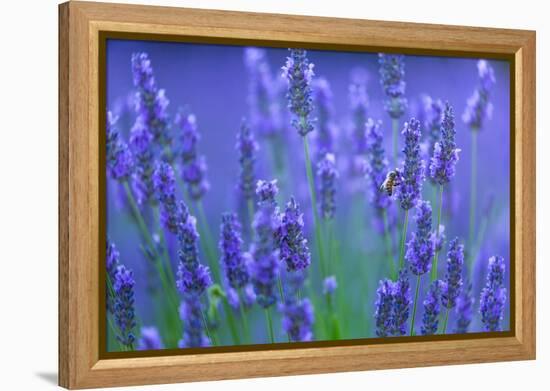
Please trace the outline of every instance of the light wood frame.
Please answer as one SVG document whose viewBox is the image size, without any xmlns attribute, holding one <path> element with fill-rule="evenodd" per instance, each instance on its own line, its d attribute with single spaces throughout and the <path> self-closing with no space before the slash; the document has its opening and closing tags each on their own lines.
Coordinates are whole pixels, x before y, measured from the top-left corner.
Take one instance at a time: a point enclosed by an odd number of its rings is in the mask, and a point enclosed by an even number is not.
<svg viewBox="0 0 550 391">
<path fill-rule="evenodd" d="M 535 32 L 528 31 L 312 17 L 80 2 L 70 2 L 59 5 L 59 384 L 68 388 L 83 388 L 302 374 L 531 359 L 535 358 L 535 48 Z M 287 42 L 291 44 L 327 45 L 408 51 L 418 53 L 448 52 L 455 53 L 479 53 L 485 55 L 507 55 L 514 61 L 511 70 L 514 83 L 513 142 L 515 146 L 512 165 L 515 175 L 511 210 L 514 214 L 513 234 L 514 290 L 515 304 L 512 308 L 516 326 L 508 337 L 412 342 L 351 346 L 341 346 L 221 353 L 208 353 L 178 356 L 101 359 L 99 353 L 98 308 L 99 286 L 98 273 L 100 249 L 99 225 L 98 174 L 101 169 L 99 155 L 98 39 L 100 31 L 147 33 L 208 38 Z"/>
</svg>

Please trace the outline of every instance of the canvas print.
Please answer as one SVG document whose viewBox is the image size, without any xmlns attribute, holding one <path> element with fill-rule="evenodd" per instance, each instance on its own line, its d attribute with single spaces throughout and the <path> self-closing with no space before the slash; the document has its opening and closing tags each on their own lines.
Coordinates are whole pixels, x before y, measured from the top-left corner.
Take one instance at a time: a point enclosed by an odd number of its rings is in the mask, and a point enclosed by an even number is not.
<svg viewBox="0 0 550 391">
<path fill-rule="evenodd" d="M 108 38 L 106 45 L 105 192 L 106 221 L 105 298 L 106 352 L 118 352 L 200 348 L 347 340 L 401 342 L 412 336 L 479 335 L 510 330 L 511 216 L 510 62 L 502 60 L 386 53 L 253 47 Z"/>
</svg>

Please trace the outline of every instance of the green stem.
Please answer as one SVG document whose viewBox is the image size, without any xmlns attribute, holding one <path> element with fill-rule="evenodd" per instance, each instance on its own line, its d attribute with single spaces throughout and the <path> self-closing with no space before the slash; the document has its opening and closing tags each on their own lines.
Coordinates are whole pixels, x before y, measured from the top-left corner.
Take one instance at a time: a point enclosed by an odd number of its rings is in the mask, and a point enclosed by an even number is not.
<svg viewBox="0 0 550 391">
<path fill-rule="evenodd" d="M 280 275 L 279 275 L 277 279 L 277 283 L 279 291 L 281 302 L 284 306 L 286 303 L 286 302 L 283 289 L 282 282 Z M 291 335 L 287 334 L 288 340 L 288 342 L 291 342 L 290 336 Z M 299 290 L 298 293 L 299 295 Z"/>
<path fill-rule="evenodd" d="M 436 243 L 439 238 L 439 228 L 441 221 L 441 215 L 443 199 L 443 185 L 439 185 L 439 202 L 438 207 L 437 224 L 435 230 Z M 435 249 L 431 270 L 431 280 L 432 282 L 436 280 L 438 275 L 438 258 L 439 250 Z"/>
<path fill-rule="evenodd" d="M 307 139 L 304 135 L 303 139 L 304 151 L 305 156 L 306 172 L 310 193 L 312 210 L 313 212 L 313 218 L 315 233 L 316 244 L 319 255 L 321 269 L 322 279 L 326 278 L 326 269 L 324 259 L 323 244 L 321 232 L 319 223 L 319 219 L 317 207 L 316 194 L 313 177 L 311 161 L 309 152 L 309 148 Z"/>
<path fill-rule="evenodd" d="M 476 201 L 477 193 L 476 189 L 477 185 L 477 142 L 478 132 L 476 129 L 472 129 L 471 134 L 471 163 L 470 186 L 470 197 L 469 220 L 469 240 L 468 244 L 469 248 L 468 265 L 468 270 L 472 270 L 474 244 L 475 238 Z"/>
<path fill-rule="evenodd" d="M 273 343 L 275 342 L 273 328 L 271 316 L 269 308 L 265 308 L 266 323 L 267 323 L 269 338 L 270 338 L 270 342 Z"/>
<path fill-rule="evenodd" d="M 391 278 L 395 281 L 397 278 L 397 273 L 395 269 L 395 265 L 394 260 L 392 256 L 392 247 L 388 222 L 386 209 L 383 209 L 382 212 L 384 227 L 384 235 L 388 259 L 388 263 L 390 268 L 390 274 Z"/>
<path fill-rule="evenodd" d="M 203 321 L 203 323 L 207 336 L 212 343 L 213 347 L 214 346 L 220 345 L 219 344 L 216 337 L 212 334 L 211 333 L 208 326 L 208 322 L 205 314 L 202 308 L 202 304 L 201 307 L 201 313 Z"/>
<path fill-rule="evenodd" d="M 410 335 L 413 336 L 414 335 L 414 331 L 415 319 L 417 305 L 418 297 L 420 282 L 420 275 L 418 275 L 417 278 L 415 293 L 413 304 L 413 309 L 411 321 L 410 331 Z"/>
<path fill-rule="evenodd" d="M 405 210 L 405 215 L 402 234 L 400 246 L 399 267 L 400 270 L 402 270 L 404 266 L 404 250 L 407 232 L 408 222 L 408 218 L 409 210 Z"/>
<path fill-rule="evenodd" d="M 239 345 L 241 342 L 240 337 L 239 337 L 236 324 L 231 307 L 228 302 L 226 297 L 223 300 L 224 311 L 226 316 L 226 320 L 229 326 L 230 331 L 233 342 L 235 344 Z"/>
<path fill-rule="evenodd" d="M 394 166 L 397 167 L 398 163 L 398 146 L 399 126 L 399 120 L 397 119 L 392 119 L 392 136 L 393 152 L 393 156 Z"/>
<path fill-rule="evenodd" d="M 449 308 L 447 308 L 446 311 L 445 319 L 444 320 L 442 334 L 446 334 L 447 327 L 449 315 Z"/>
</svg>

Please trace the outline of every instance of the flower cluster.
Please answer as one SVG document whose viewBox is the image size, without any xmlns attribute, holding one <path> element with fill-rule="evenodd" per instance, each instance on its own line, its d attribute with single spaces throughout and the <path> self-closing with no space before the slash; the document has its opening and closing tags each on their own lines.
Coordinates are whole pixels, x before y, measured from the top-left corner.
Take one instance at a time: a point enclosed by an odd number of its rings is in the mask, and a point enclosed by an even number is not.
<svg viewBox="0 0 550 391">
<path fill-rule="evenodd" d="M 293 115 L 292 124 L 303 138 L 305 136 L 314 129 L 313 122 L 310 116 L 313 109 L 313 103 L 311 83 L 314 75 L 313 69 L 315 64 L 310 63 L 306 55 L 306 51 L 302 49 L 290 49 L 290 56 L 287 58 L 286 65 L 282 67 L 283 73 L 283 77 L 287 79 L 288 83 L 288 90 L 287 97 L 289 104 L 289 108 Z"/>
<path fill-rule="evenodd" d="M 129 142 L 135 161 L 135 170 L 132 178 L 133 188 L 136 194 L 139 203 L 143 204 L 153 199 L 154 191 L 152 180 L 153 168 L 153 136 L 146 126 L 142 119 L 139 116 L 131 129 Z"/>
<path fill-rule="evenodd" d="M 477 64 L 479 80 L 478 86 L 474 91 L 473 95 L 468 99 L 466 108 L 463 114 L 462 118 L 465 124 L 473 130 L 478 130 L 482 128 L 483 124 L 487 119 L 491 119 L 493 110 L 493 104 L 489 101 L 490 95 L 490 90 L 495 81 L 494 71 L 490 64 L 485 60 L 479 60 Z"/>
<path fill-rule="evenodd" d="M 424 301 L 423 300 L 424 311 L 421 328 L 421 335 L 432 335 L 436 333 L 438 328 L 440 310 L 441 280 L 436 280 L 431 283 L 428 292 Z"/>
<path fill-rule="evenodd" d="M 444 287 L 442 291 L 441 298 L 442 303 L 445 308 L 451 308 L 455 307 L 457 298 L 459 296 L 462 286 L 462 275 L 464 260 L 464 246 L 460 244 L 458 238 L 456 238 L 449 243 L 449 248 L 447 256 L 447 269 L 444 282 Z"/>
<path fill-rule="evenodd" d="M 161 207 L 161 221 L 168 231 L 174 234 L 177 234 L 178 226 L 181 220 L 180 212 L 176 197 L 175 175 L 171 165 L 165 162 L 158 162 L 153 173 L 152 179 L 155 192 L 158 201 Z"/>
<path fill-rule="evenodd" d="M 311 255 L 303 232 L 304 226 L 303 215 L 300 210 L 299 206 L 292 196 L 290 200 L 287 204 L 285 210 L 280 217 L 281 221 L 276 232 L 276 236 L 278 244 L 280 258 L 286 265 L 287 271 L 293 271 L 302 270 L 308 267 L 311 262 Z"/>
<path fill-rule="evenodd" d="M 323 295 L 327 296 L 328 295 L 332 295 L 336 290 L 338 286 L 336 278 L 336 276 L 332 275 L 327 277 L 323 280 Z"/>
<path fill-rule="evenodd" d="M 197 153 L 197 146 L 200 136 L 198 131 L 196 117 L 192 114 L 187 114 L 183 112 L 179 112 L 175 120 L 176 125 L 179 127 L 180 133 L 182 168 L 182 178 L 186 185 L 190 197 L 194 200 L 200 200 L 209 189 L 210 185 L 206 177 L 207 167 L 205 157 Z"/>
<path fill-rule="evenodd" d="M 177 287 L 180 292 L 185 296 L 199 297 L 212 282 L 208 267 L 202 265 L 199 261 L 198 242 L 199 236 L 196 229 L 196 219 L 190 215 L 185 203 L 181 202 L 179 207 L 181 211 L 181 219 L 178 229 L 178 236 L 179 246 L 178 255 L 179 259 Z"/>
<path fill-rule="evenodd" d="M 320 199 L 319 200 L 319 207 L 321 216 L 325 219 L 331 219 L 334 217 L 336 206 L 335 195 L 336 197 L 336 183 L 335 183 L 339 176 L 336 166 L 335 157 L 333 153 L 326 153 L 322 159 L 317 164 L 317 173 Z"/>
<path fill-rule="evenodd" d="M 456 315 L 456 326 L 454 332 L 458 334 L 462 334 L 467 332 L 470 325 L 472 321 L 474 315 L 473 310 L 475 300 L 472 294 L 472 284 L 468 282 L 465 287 L 457 298 L 456 301 L 455 311 Z"/>
<path fill-rule="evenodd" d="M 387 98 L 384 103 L 385 109 L 392 119 L 397 119 L 401 117 L 407 107 L 407 99 L 404 97 L 406 84 L 404 80 L 405 74 L 405 69 L 404 56 L 400 55 L 392 55 L 379 53 L 380 77 L 380 81 L 384 92 Z"/>
<path fill-rule="evenodd" d="M 180 305 L 179 311 L 180 317 L 184 324 L 183 334 L 183 338 L 179 341 L 178 346 L 180 348 L 205 347 L 210 345 L 210 342 L 204 331 L 204 319 L 200 301 L 197 298 L 193 297 L 184 296 L 184 298 Z"/>
<path fill-rule="evenodd" d="M 443 185 L 449 182 L 455 175 L 455 166 L 459 158 L 460 149 L 456 148 L 455 137 L 456 132 L 455 127 L 454 116 L 452 107 L 446 102 L 443 119 L 441 125 L 441 140 L 435 143 L 429 168 L 432 181 L 440 185 Z"/>
<path fill-rule="evenodd" d="M 365 123 L 365 127 L 367 146 L 367 172 L 370 188 L 369 195 L 371 204 L 378 211 L 386 209 L 390 204 L 390 199 L 386 192 L 380 191 L 380 187 L 384 181 L 388 170 L 388 162 L 385 156 L 382 133 L 380 129 L 381 121 L 374 122 L 370 117 Z"/>
<path fill-rule="evenodd" d="M 263 308 L 267 308 L 271 306 L 275 303 L 277 298 L 276 291 L 276 284 L 279 273 L 279 252 L 275 240 L 275 235 L 279 224 L 277 214 L 275 197 L 278 191 L 275 181 L 264 181 L 260 180 L 257 184 L 256 194 L 259 200 L 258 204 L 259 208 L 255 214 L 253 224 L 253 228 L 255 232 L 254 241 L 251 246 L 250 253 L 253 260 L 250 265 L 250 275 L 252 284 L 257 297 L 257 301 Z"/>
<path fill-rule="evenodd" d="M 308 297 L 303 299 L 285 303 L 282 312 L 282 328 L 289 336 L 292 342 L 311 341 L 313 337 L 312 327 L 314 322 L 314 309 Z"/>
<path fill-rule="evenodd" d="M 435 143 L 440 140 L 441 126 L 443 118 L 444 105 L 440 99 L 434 99 L 428 95 L 422 95 L 422 108 L 424 118 L 423 125 L 429 139 L 429 154 L 431 155 L 434 149 Z"/>
<path fill-rule="evenodd" d="M 169 103 L 164 90 L 157 87 L 150 59 L 147 53 L 134 53 L 131 60 L 134 86 L 137 88 L 136 99 L 136 111 L 138 115 L 138 121 L 141 121 L 153 137 L 153 140 L 163 145 L 167 145 L 171 142 L 168 130 L 168 122 L 167 107 Z"/>
<path fill-rule="evenodd" d="M 402 133 L 405 138 L 405 146 L 403 150 L 405 159 L 402 174 L 401 183 L 398 194 L 402 210 L 408 210 L 412 208 L 421 195 L 422 183 L 424 179 L 424 168 L 420 153 L 420 139 L 421 135 L 420 126 L 420 122 L 413 118 L 409 122 L 405 124 Z"/>
<path fill-rule="evenodd" d="M 506 300 L 506 289 L 504 285 L 505 264 L 503 258 L 499 256 L 494 256 L 489 259 L 488 268 L 488 272 L 486 280 L 486 284 L 481 293 L 480 302 L 480 314 L 486 331 L 499 331 L 501 328 L 501 321 L 503 317 L 504 307 Z"/>
<path fill-rule="evenodd" d="M 407 245 L 407 249 L 405 257 L 409 263 L 409 268 L 414 275 L 423 275 L 431 269 L 431 261 L 434 255 L 434 244 L 431 238 L 432 222 L 432 209 L 428 201 L 419 201 L 417 205 L 417 212 L 415 217 L 416 225 L 416 229 Z"/>
<path fill-rule="evenodd" d="M 114 277 L 113 287 L 115 295 L 114 306 L 114 315 L 115 321 L 118 331 L 117 340 L 123 345 L 128 348 L 132 348 L 135 341 L 134 329 L 136 325 L 134 307 L 134 290 L 135 282 L 132 271 L 128 269 L 123 265 L 118 265 Z"/>
<path fill-rule="evenodd" d="M 134 166 L 134 161 L 133 156 L 128 146 L 121 137 L 116 126 L 119 117 L 114 116 L 111 111 L 107 111 L 106 140 L 106 162 L 109 174 L 114 180 L 125 180 L 129 178 L 132 173 Z"/>
<path fill-rule="evenodd" d="M 241 226 L 237 219 L 237 216 L 233 213 L 224 213 L 222 216 L 222 223 L 220 229 L 220 236 L 219 247 L 221 254 L 221 259 L 220 263 L 224 266 L 227 280 L 231 288 L 238 289 L 243 287 L 249 282 L 249 276 L 247 267 L 241 247 L 243 242 L 241 238 Z"/>
<path fill-rule="evenodd" d="M 377 300 L 375 304 L 376 309 L 375 313 L 376 335 L 380 337 L 395 336 L 406 335 L 406 325 L 409 315 L 409 309 L 411 302 L 411 294 L 407 274 L 404 270 L 399 273 L 398 280 L 394 282 L 388 279 L 380 280 L 377 292 Z"/>
<path fill-rule="evenodd" d="M 445 226 L 441 224 L 440 224 L 438 229 L 434 229 L 434 231 L 432 232 L 430 237 L 433 244 L 434 250 L 435 252 L 439 253 L 443 248 L 446 239 L 445 230 Z"/>
<path fill-rule="evenodd" d="M 140 338 L 138 342 L 137 350 L 153 350 L 164 349 L 164 345 L 162 341 L 161 337 L 157 328 L 153 326 L 147 327 L 141 327 L 141 334 Z"/>
<path fill-rule="evenodd" d="M 259 148 L 257 143 L 249 127 L 244 119 L 243 120 L 237 138 L 236 150 L 238 151 L 240 169 L 238 187 L 244 199 L 249 200 L 253 200 L 255 193 L 255 174 L 256 154 Z"/>
</svg>

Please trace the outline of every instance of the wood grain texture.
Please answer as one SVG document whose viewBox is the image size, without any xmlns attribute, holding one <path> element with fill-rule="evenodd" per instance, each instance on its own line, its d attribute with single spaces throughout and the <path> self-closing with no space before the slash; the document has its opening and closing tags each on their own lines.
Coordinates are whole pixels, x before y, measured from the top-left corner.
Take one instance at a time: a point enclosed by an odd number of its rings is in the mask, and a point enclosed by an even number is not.
<svg viewBox="0 0 550 391">
<path fill-rule="evenodd" d="M 61 4 L 59 10 L 59 320 L 59 383 L 66 388 L 82 388 L 301 374 L 530 359 L 535 357 L 535 32 L 528 31 L 295 16 L 79 2 Z M 454 55 L 462 53 L 507 56 L 515 62 L 515 105 L 514 122 L 515 162 L 515 233 L 515 337 L 428 342 L 414 342 L 373 345 L 227 353 L 209 353 L 196 355 L 99 360 L 98 302 L 100 282 L 98 276 L 100 240 L 99 233 L 99 173 L 100 167 L 98 134 L 99 126 L 98 53 L 100 31 L 147 33 L 200 37 L 211 39 L 243 39 L 289 45 L 304 43 L 310 46 L 327 44 L 356 51 L 382 47 L 406 52 Z"/>
</svg>

